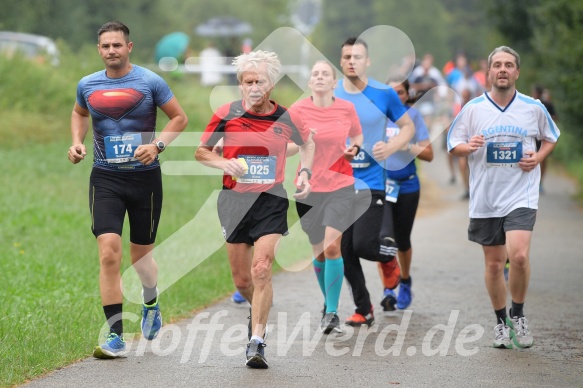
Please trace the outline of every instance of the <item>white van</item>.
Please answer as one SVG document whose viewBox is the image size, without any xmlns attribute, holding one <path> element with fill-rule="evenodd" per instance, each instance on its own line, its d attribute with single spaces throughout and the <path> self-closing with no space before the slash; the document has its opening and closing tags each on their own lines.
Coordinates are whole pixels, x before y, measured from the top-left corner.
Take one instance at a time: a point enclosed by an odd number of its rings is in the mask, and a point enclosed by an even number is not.
<svg viewBox="0 0 583 388">
<path fill-rule="evenodd" d="M 51 64 L 55 66 L 59 64 L 59 53 L 55 42 L 51 39 L 44 36 L 24 33 L 4 31 L 0 31 L 0 54 L 12 57 L 17 52 L 26 57 L 42 62 L 48 61 Z"/>
</svg>

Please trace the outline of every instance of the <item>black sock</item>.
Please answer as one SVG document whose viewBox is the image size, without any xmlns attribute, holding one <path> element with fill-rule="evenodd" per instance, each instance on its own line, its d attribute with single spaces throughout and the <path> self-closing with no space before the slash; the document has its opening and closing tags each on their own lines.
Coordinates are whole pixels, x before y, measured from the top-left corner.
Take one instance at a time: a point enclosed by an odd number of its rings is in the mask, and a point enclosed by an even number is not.
<svg viewBox="0 0 583 388">
<path fill-rule="evenodd" d="M 503 323 L 505 326 L 507 316 L 506 307 L 503 308 L 499 310 L 495 310 L 495 312 L 497 320 L 497 324 Z"/>
<path fill-rule="evenodd" d="M 519 318 L 524 317 L 523 309 L 524 303 L 515 303 L 513 300 L 512 302 L 512 306 L 510 312 L 510 316 L 513 317 L 517 317 Z"/>
<path fill-rule="evenodd" d="M 103 306 L 104 313 L 108 323 L 110 327 L 110 332 L 116 333 L 117 335 L 121 337 L 123 333 L 122 308 L 123 305 L 120 302 L 119 304 L 115 304 Z"/>
<path fill-rule="evenodd" d="M 150 287 L 143 286 L 143 296 L 144 304 L 148 305 L 149 306 L 156 304 L 157 300 L 157 285 L 156 285 L 152 288 L 148 288 Z"/>
<path fill-rule="evenodd" d="M 401 278 L 400 283 L 406 284 L 410 285 L 412 282 L 412 280 L 410 276 L 409 278 L 405 279 L 406 278 Z"/>
</svg>

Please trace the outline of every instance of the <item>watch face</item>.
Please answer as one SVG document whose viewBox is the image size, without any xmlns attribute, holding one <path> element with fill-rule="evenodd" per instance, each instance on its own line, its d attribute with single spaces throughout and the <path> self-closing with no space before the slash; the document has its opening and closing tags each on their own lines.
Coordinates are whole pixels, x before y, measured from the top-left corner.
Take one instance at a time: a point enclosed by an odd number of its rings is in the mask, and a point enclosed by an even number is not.
<svg viewBox="0 0 583 388">
<path fill-rule="evenodd" d="M 165 147 L 165 143 L 161 141 L 158 141 L 156 144 L 157 147 L 161 150 L 163 150 Z"/>
</svg>

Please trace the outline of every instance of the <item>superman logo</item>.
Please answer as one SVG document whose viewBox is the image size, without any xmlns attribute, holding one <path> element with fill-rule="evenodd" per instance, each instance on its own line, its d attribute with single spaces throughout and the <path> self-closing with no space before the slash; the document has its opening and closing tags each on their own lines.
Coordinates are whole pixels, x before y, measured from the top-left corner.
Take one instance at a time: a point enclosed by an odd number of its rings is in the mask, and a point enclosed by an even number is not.
<svg viewBox="0 0 583 388">
<path fill-rule="evenodd" d="M 134 89 L 112 89 L 110 90 L 100 90 L 93 93 L 89 96 L 88 101 L 92 108 L 99 113 L 104 115 L 116 121 L 120 120 L 123 117 L 138 106 L 144 98 L 144 94 Z"/>
</svg>

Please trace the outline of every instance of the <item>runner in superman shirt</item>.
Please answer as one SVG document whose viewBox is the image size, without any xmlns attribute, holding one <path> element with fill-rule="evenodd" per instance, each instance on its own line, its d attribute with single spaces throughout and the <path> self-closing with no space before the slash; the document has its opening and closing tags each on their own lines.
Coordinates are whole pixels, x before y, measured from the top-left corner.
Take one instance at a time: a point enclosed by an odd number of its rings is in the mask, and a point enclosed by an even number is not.
<svg viewBox="0 0 583 388">
<path fill-rule="evenodd" d="M 162 183 L 158 155 L 187 126 L 187 117 L 166 83 L 153 72 L 130 63 L 129 58 L 133 45 L 129 40 L 129 28 L 120 22 L 108 22 L 98 30 L 98 49 L 106 69 L 85 77 L 78 84 L 76 101 L 71 118 L 72 144 L 68 153 L 69 160 L 76 165 L 86 156 L 86 148 L 83 143 L 88 132 L 90 115 L 93 125 L 94 163 L 90 179 L 89 202 L 92 220 L 92 230 L 98 242 L 100 265 L 100 288 L 103 310 L 110 328 L 106 341 L 95 348 L 93 355 L 98 358 L 114 358 L 123 355 L 126 346 L 123 338 L 122 309 L 123 296 L 121 291 L 122 231 L 126 211 L 130 222 L 130 257 L 143 285 L 142 331 L 145 338 L 151 340 L 157 336 L 162 324 L 157 291 L 157 265 L 152 256 L 162 205 Z M 156 116 L 158 106 L 170 120 L 156 139 Z"/>
<path fill-rule="evenodd" d="M 264 353 L 264 339 L 267 320 L 272 301 L 271 267 L 275 257 L 275 247 L 282 235 L 287 234 L 287 212 L 289 205 L 286 192 L 283 185 L 287 144 L 290 140 L 300 146 L 302 164 L 297 183 L 299 190 L 293 197 L 300 199 L 307 197 L 311 190 L 309 181 L 314 154 L 314 144 L 310 137 L 310 131 L 299 118 L 269 98 L 282 65 L 274 52 L 255 51 L 236 57 L 233 62 L 237 69 L 237 76 L 243 99 L 221 106 L 213 116 L 205 131 L 195 155 L 196 159 L 205 165 L 224 170 L 223 187 L 218 199 L 218 213 L 227 245 L 227 251 L 235 286 L 252 307 L 248 344 L 246 354 L 246 365 L 252 368 L 268 368 Z M 213 147 L 223 138 L 223 157 L 212 151 Z"/>
</svg>

